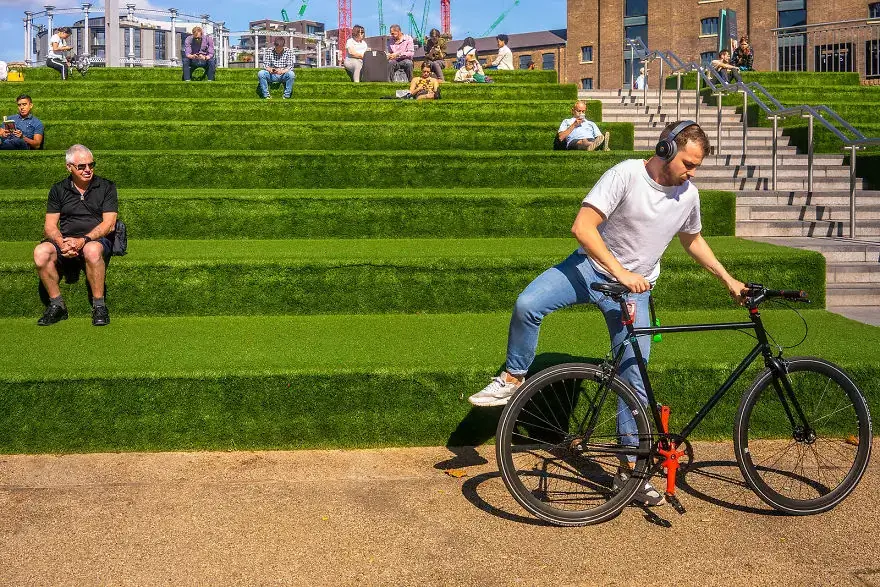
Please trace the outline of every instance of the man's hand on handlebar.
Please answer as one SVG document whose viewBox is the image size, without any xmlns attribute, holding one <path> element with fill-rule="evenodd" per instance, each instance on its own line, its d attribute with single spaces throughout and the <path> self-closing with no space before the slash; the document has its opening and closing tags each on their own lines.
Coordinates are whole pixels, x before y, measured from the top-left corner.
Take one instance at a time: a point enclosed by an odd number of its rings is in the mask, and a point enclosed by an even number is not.
<svg viewBox="0 0 880 587">
<path fill-rule="evenodd" d="M 644 276 L 629 271 L 626 271 L 617 277 L 618 282 L 625 286 L 633 293 L 642 293 L 650 290 L 651 286 Z"/>
<path fill-rule="evenodd" d="M 749 288 L 745 285 L 747 284 L 732 278 L 726 283 L 730 294 L 740 306 L 744 305 L 746 296 L 749 294 Z"/>
</svg>

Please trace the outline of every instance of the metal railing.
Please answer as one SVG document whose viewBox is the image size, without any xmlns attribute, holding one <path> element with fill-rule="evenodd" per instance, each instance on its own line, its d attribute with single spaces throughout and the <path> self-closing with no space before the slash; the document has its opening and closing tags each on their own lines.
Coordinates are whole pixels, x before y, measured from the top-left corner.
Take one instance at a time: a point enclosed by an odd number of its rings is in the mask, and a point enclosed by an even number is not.
<svg viewBox="0 0 880 587">
<path fill-rule="evenodd" d="M 818 106 L 800 105 L 786 107 L 758 82 L 743 82 L 738 75 L 734 81 L 725 80 L 715 70 L 694 62 L 684 62 L 671 51 L 649 51 L 640 38 L 626 40 L 632 58 L 637 57 L 644 63 L 646 80 L 650 62 L 659 61 L 658 113 L 663 109 L 663 90 L 665 86 L 664 65 L 670 68 L 669 74 L 676 76 L 676 119 L 680 119 L 681 87 L 681 76 L 691 72 L 696 72 L 696 104 L 695 121 L 699 123 L 703 84 L 717 98 L 717 133 L 715 153 L 720 155 L 722 136 L 722 99 L 724 95 L 743 93 L 743 161 L 748 150 L 748 116 L 749 98 L 753 101 L 773 123 L 771 181 L 773 190 L 777 190 L 778 162 L 778 123 L 780 119 L 794 116 L 808 118 L 808 166 L 807 191 L 813 193 L 814 159 L 814 122 L 818 122 L 842 141 L 844 150 L 850 152 L 850 217 L 849 238 L 856 238 L 856 172 L 857 150 L 869 146 L 880 145 L 880 137 L 867 137 L 830 108 L 823 105 Z M 644 91 L 644 105 L 648 106 L 647 85 Z"/>
<path fill-rule="evenodd" d="M 880 19 L 874 18 L 821 23 L 771 29 L 775 41 L 773 45 L 776 50 L 771 52 L 771 70 L 778 71 L 857 72 L 863 78 L 880 78 Z"/>
</svg>

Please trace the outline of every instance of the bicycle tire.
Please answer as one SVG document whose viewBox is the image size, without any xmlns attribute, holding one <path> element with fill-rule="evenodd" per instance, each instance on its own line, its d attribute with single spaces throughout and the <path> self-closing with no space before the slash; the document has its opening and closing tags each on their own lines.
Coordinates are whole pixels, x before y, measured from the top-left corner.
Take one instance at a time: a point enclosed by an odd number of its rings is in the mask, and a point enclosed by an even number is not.
<svg viewBox="0 0 880 587">
<path fill-rule="evenodd" d="M 647 456 L 652 446 L 652 426 L 647 412 L 633 390 L 616 375 L 605 387 L 607 393 L 602 394 L 600 366 L 584 363 L 569 363 L 548 368 L 528 379 L 504 409 L 498 425 L 496 440 L 496 456 L 502 478 L 509 492 L 524 509 L 544 521 L 563 526 L 579 526 L 603 522 L 617 515 L 631 500 L 645 477 L 651 459 Z M 616 418 L 619 407 L 618 399 L 634 415 L 638 437 L 638 447 L 644 456 L 638 458 L 629 480 L 615 491 L 612 487 L 622 456 L 608 453 L 607 446 L 619 448 Z M 592 407 L 596 416 L 593 434 L 588 439 L 583 437 L 580 428 Z"/>
<path fill-rule="evenodd" d="M 870 457 L 872 438 L 870 413 L 864 396 L 847 374 L 837 365 L 816 357 L 795 357 L 784 361 L 794 396 L 810 427 L 802 430 L 798 416 L 794 414 L 797 425 L 793 427 L 780 400 L 777 387 L 781 382 L 770 369 L 764 369 L 742 396 L 734 427 L 734 448 L 738 464 L 747 483 L 764 502 L 782 512 L 794 515 L 808 515 L 830 510 L 850 494 L 863 476 Z M 787 398 L 791 410 L 795 405 Z"/>
</svg>

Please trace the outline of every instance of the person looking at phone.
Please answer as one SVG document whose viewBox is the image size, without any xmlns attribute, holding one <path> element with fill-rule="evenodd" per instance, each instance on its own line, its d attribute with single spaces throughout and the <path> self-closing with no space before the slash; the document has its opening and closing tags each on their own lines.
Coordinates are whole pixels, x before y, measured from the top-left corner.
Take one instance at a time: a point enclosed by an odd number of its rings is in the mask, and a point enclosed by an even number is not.
<svg viewBox="0 0 880 587">
<path fill-rule="evenodd" d="M 6 117 L 3 126 L 0 130 L 0 150 L 14 150 L 39 149 L 43 143 L 44 125 L 40 120 L 31 114 L 33 103 L 30 95 L 22 94 L 16 100 L 18 108 L 18 113 L 10 117 Z"/>
<path fill-rule="evenodd" d="M 57 27 L 48 44 L 49 49 L 47 56 L 46 65 L 61 73 L 62 80 L 68 79 L 70 65 L 67 53 L 73 48 L 66 43 L 71 34 L 71 29 L 68 27 Z"/>
<path fill-rule="evenodd" d="M 182 61 L 183 81 L 191 81 L 192 70 L 198 67 L 203 67 L 206 72 L 206 77 L 208 81 L 214 81 L 215 77 L 216 64 L 215 55 L 215 45 L 213 37 L 204 33 L 202 27 L 197 26 L 192 29 L 191 35 L 187 36 L 184 42 L 183 57 Z"/>
<path fill-rule="evenodd" d="M 595 123 L 586 119 L 587 104 L 582 101 L 577 101 L 572 108 L 573 117 L 563 120 L 557 134 L 558 139 L 564 144 L 566 150 L 583 150 L 594 151 L 604 143 L 605 150 L 609 150 L 610 133 L 603 134 Z"/>
<path fill-rule="evenodd" d="M 263 99 L 270 99 L 269 83 L 284 83 L 283 100 L 291 97 L 295 76 L 293 69 L 293 52 L 286 45 L 285 37 L 276 37 L 273 42 L 273 48 L 266 51 L 263 58 L 264 68 L 258 72 L 259 88 L 260 94 Z"/>
</svg>

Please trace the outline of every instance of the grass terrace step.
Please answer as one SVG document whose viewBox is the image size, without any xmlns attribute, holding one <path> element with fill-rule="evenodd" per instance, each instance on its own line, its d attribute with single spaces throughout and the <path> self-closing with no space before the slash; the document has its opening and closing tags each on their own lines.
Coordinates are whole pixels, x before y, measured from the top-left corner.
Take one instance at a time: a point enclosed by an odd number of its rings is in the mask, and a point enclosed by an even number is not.
<svg viewBox="0 0 880 587">
<path fill-rule="evenodd" d="M 94 329 L 86 318 L 77 316 L 49 328 L 38 328 L 32 320 L 0 320 L 5 352 L 0 354 L 0 453 L 53 453 L 110 451 L 227 450 L 481 444 L 493 436 L 500 409 L 472 409 L 465 397 L 482 387 L 503 363 L 509 313 L 455 315 L 192 318 L 116 318 L 108 328 Z M 666 335 L 653 346 L 649 372 L 659 398 L 672 407 L 672 427 L 681 427 L 754 344 L 753 339 L 735 332 Z M 802 311 L 810 332 L 804 344 L 786 354 L 817 354 L 843 365 L 865 392 L 874 413 L 880 412 L 880 369 L 876 360 L 880 330 L 822 311 Z M 599 313 L 561 312 L 549 316 L 543 325 L 536 367 L 604 356 L 609 348 L 604 322 Z M 739 396 L 757 372 L 757 367 L 743 377 L 696 431 L 695 439 L 729 439 Z M 785 345 L 797 344 L 805 327 L 793 312 L 767 308 L 761 315 L 776 340 Z M 674 312 L 658 307 L 663 324 L 748 321 L 744 310 Z M 100 348 L 100 353 L 82 353 L 76 362 L 58 360 L 54 353 L 34 351 L 68 346 Z M 774 287 L 792 285 L 774 280 Z"/>
<path fill-rule="evenodd" d="M 598 152 L 530 151 L 495 151 L 489 152 L 457 151 L 453 157 L 451 151 L 389 151 L 354 157 L 350 151 L 262 151 L 212 150 L 214 145 L 206 145 L 206 151 L 94 151 L 98 174 L 128 188 L 196 188 L 200 189 L 295 188 L 390 188 L 399 193 L 405 189 L 435 187 L 477 188 L 482 187 L 509 188 L 584 187 L 594 184 L 608 168 L 621 161 L 632 158 L 647 158 L 649 153 L 620 151 Z M 58 151 L 21 152 L 15 151 L 3 156 L 7 164 L 0 168 L 0 184 L 7 189 L 24 188 L 46 188 L 48 178 L 64 177 L 63 154 Z M 432 134 L 426 127 L 425 142 L 430 145 Z"/>
<path fill-rule="evenodd" d="M 414 150 L 428 146 L 432 149 L 489 151 L 496 150 L 534 151 L 551 148 L 559 122 L 433 122 L 428 132 L 425 122 L 398 122 L 392 119 L 381 122 L 340 122 L 236 121 L 224 122 L 178 121 L 160 124 L 150 121 L 106 121 L 96 124 L 92 121 L 53 121 L 46 139 L 45 149 L 65 149 L 73 144 L 85 144 L 94 149 L 194 150 L 209 145 L 237 148 L 246 151 L 277 147 L 301 150 L 349 150 L 363 153 L 369 151 L 388 151 L 409 148 Z M 633 151 L 633 125 L 628 123 L 599 123 L 602 132 L 610 131 L 614 150 Z"/>
<path fill-rule="evenodd" d="M 439 239 L 347 240 L 129 241 L 129 255 L 111 260 L 108 277 L 108 300 L 115 315 L 199 315 L 456 312 L 508 310 L 519 293 L 536 275 L 562 260 L 578 246 L 570 239 Z M 750 282 L 782 282 L 811 293 L 817 307 L 824 306 L 825 259 L 816 252 L 789 249 L 728 237 L 713 237 L 710 242 L 730 273 Z M 655 292 L 664 307 L 677 309 L 724 308 L 731 304 L 728 294 L 719 282 L 689 258 L 680 246 L 673 244 L 662 259 L 663 274 Z M 0 317 L 37 317 L 42 312 L 32 258 L 33 242 L 0 243 Z M 65 289 L 73 312 L 86 312 L 85 280 L 75 285 Z"/>
<path fill-rule="evenodd" d="M 200 189 L 152 190 L 120 189 L 120 213 L 132 235 L 138 239 L 215 239 L 372 238 L 567 237 L 580 202 L 591 186 L 586 185 L 578 188 L 513 190 L 507 189 L 425 189 L 402 193 L 395 190 L 372 191 L 363 189 L 333 190 L 207 190 Z M 43 217 L 46 209 L 47 189 L 34 190 L 0 190 L 0 241 L 24 240 L 34 242 L 42 238 Z M 734 236 L 736 196 L 731 192 L 701 191 L 701 212 L 704 236 Z"/>
<path fill-rule="evenodd" d="M 273 100 L 256 102 L 249 98 L 222 99 L 184 98 L 157 99 L 152 97 L 136 98 L 97 98 L 84 100 L 71 95 L 69 99 L 43 98 L 36 103 L 34 113 L 44 121 L 50 123 L 47 138 L 51 136 L 51 123 L 57 120 L 69 120 L 200 121 L 342 121 L 363 122 L 392 120 L 402 122 L 497 122 L 502 121 L 559 123 L 562 119 L 570 116 L 572 100 L 511 100 L 429 101 L 360 99 L 356 100 Z M 587 115 L 590 120 L 602 121 L 602 104 L 598 101 L 589 101 Z"/>
<path fill-rule="evenodd" d="M 256 84 L 237 82 L 217 82 L 200 84 L 179 82 L 152 82 L 132 81 L 128 82 L 94 82 L 77 86 L 76 94 L 80 98 L 99 98 L 109 96 L 135 98 L 145 97 L 156 98 L 253 98 L 254 102 L 260 99 Z M 578 88 L 573 84 L 500 84 L 445 84 L 442 89 L 442 100 L 576 100 Z M 396 90 L 404 88 L 405 84 L 384 83 L 356 84 L 348 82 L 299 82 L 294 85 L 293 100 L 329 99 L 378 99 L 385 96 L 394 96 Z M 23 84 L 0 84 L 0 100 L 12 100 L 21 93 L 28 93 L 35 101 L 57 96 L 61 87 L 60 82 L 37 82 Z M 276 91 L 275 99 L 281 100 L 281 91 Z"/>
<path fill-rule="evenodd" d="M 91 67 L 85 77 L 75 73 L 70 76 L 70 81 L 65 83 L 82 83 L 114 81 L 182 81 L 182 68 L 123 68 Z M 498 70 L 491 73 L 491 77 L 498 83 L 557 84 L 557 72 L 553 70 Z M 294 70 L 298 82 L 351 82 L 344 68 L 331 68 L 298 68 Z M 219 82 L 229 81 L 248 82 L 256 84 L 257 68 L 217 68 L 215 79 Z M 38 81 L 61 81 L 58 72 L 47 67 L 38 67 L 25 70 L 25 82 Z M 455 73 L 455 69 L 446 69 L 443 75 L 449 80 L 453 80 Z"/>
<path fill-rule="evenodd" d="M 757 82 L 769 89 L 774 86 L 794 86 L 806 88 L 826 88 L 832 86 L 841 86 L 860 87 L 860 77 L 858 73 L 836 72 L 742 72 L 743 82 Z M 690 73 L 682 77 L 682 89 L 694 90 L 696 86 L 696 73 Z M 668 76 L 666 80 L 666 88 L 675 90 L 676 86 L 676 76 Z"/>
</svg>

